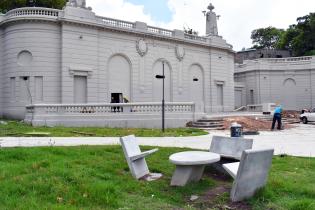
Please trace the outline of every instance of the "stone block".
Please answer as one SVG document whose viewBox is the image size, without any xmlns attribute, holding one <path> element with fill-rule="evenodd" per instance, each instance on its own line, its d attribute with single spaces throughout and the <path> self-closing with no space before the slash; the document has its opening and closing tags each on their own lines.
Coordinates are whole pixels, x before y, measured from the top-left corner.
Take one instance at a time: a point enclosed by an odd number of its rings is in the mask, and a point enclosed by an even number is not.
<svg viewBox="0 0 315 210">
<path fill-rule="evenodd" d="M 241 159 L 239 163 L 233 163 L 223 164 L 223 168 L 234 178 L 233 186 L 230 195 L 231 200 L 234 202 L 249 198 L 253 196 L 258 189 L 262 188 L 266 184 L 269 171 L 271 166 L 274 149 L 263 149 L 261 150 L 245 150 L 242 154 Z"/>
<path fill-rule="evenodd" d="M 216 153 L 220 154 L 221 157 L 237 159 L 238 160 L 240 159 L 243 151 L 245 150 L 252 149 L 253 141 L 253 139 L 247 139 L 240 137 L 231 137 L 213 136 L 211 143 L 210 150 L 210 152 Z"/>
<path fill-rule="evenodd" d="M 141 151 L 134 135 L 130 135 L 130 136 L 121 137 L 120 140 L 124 153 L 126 159 L 129 167 L 134 178 L 139 179 L 143 177 L 148 176 L 150 173 L 146 162 L 145 157 L 157 151 L 159 149 L 149 150 L 151 151 L 141 152 Z"/>
</svg>

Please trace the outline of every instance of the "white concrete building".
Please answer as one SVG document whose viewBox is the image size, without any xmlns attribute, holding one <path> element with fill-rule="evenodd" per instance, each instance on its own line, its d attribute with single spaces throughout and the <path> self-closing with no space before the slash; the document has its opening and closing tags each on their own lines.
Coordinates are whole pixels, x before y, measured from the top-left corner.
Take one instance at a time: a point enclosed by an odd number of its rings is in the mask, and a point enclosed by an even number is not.
<svg viewBox="0 0 315 210">
<path fill-rule="evenodd" d="M 279 103 L 283 105 L 284 109 L 291 110 L 300 110 L 304 108 L 311 108 L 315 106 L 315 56 L 311 56 L 309 57 L 300 57 L 265 59 L 248 60 L 244 61 L 244 64 L 236 64 L 235 69 L 235 107 L 239 107 L 251 104 L 276 103 Z"/>
<path fill-rule="evenodd" d="M 90 8 L 85 8 L 85 1 L 72 1 L 62 10 L 57 10 L 45 8 L 18 8 L 0 16 L 0 116 L 13 119 L 25 119 L 35 125 L 64 125 L 138 127 L 155 127 L 160 126 L 162 91 L 162 80 L 156 79 L 156 75 L 162 74 L 162 67 L 164 62 L 165 76 L 165 92 L 167 127 L 183 126 L 187 122 L 203 114 L 212 112 L 231 111 L 234 107 L 234 52 L 229 44 L 217 34 L 217 25 L 212 5 L 207 13 L 206 24 L 209 34 L 203 37 L 186 34 L 180 30 L 168 30 L 151 26 L 141 22 L 128 22 L 95 15 Z M 110 102 L 122 103 L 115 105 Z M 28 107 L 26 112 L 26 105 L 33 105 Z"/>
</svg>

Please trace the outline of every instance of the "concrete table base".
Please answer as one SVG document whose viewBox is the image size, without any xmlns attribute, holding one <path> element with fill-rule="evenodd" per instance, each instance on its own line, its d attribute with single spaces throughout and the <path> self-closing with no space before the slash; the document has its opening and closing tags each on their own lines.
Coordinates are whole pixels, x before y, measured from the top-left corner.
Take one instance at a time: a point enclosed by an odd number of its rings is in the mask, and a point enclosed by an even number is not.
<svg viewBox="0 0 315 210">
<path fill-rule="evenodd" d="M 185 186 L 187 183 L 192 182 L 198 182 L 201 178 L 202 177 L 205 166 L 205 165 L 210 164 L 216 162 L 220 160 L 220 156 L 217 154 L 209 152 L 197 151 L 187 151 L 189 152 L 184 152 L 176 153 L 170 156 L 170 162 L 176 164 L 176 168 L 171 181 L 171 186 Z"/>
<path fill-rule="evenodd" d="M 198 182 L 201 178 L 202 177 L 205 166 L 206 165 L 187 166 L 177 165 L 171 181 L 171 186 L 185 186 L 187 183 L 192 182 Z"/>
</svg>

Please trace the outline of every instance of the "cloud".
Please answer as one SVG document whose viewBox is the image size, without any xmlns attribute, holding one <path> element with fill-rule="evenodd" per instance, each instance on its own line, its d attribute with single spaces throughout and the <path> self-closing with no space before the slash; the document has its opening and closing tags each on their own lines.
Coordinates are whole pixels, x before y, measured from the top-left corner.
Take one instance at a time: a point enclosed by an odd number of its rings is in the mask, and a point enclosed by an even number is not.
<svg viewBox="0 0 315 210">
<path fill-rule="evenodd" d="M 112 18 L 124 20 L 133 22 L 138 21 L 147 22 L 145 23 L 151 24 L 155 24 L 155 23 L 150 15 L 145 13 L 144 10 L 144 6 L 142 5 L 135 5 L 126 1 L 122 0 L 87 0 L 87 5 L 92 7 L 93 11 L 98 15 Z"/>
<path fill-rule="evenodd" d="M 231 44 L 234 46 L 234 50 L 239 50 L 243 47 L 247 48 L 252 46 L 250 36 L 252 30 L 262 27 L 274 26 L 280 28 L 286 28 L 290 25 L 296 23 L 296 18 L 302 16 L 306 15 L 311 12 L 314 12 L 315 4 L 314 0 L 252 0 L 211 0 L 212 4 L 215 6 L 215 12 L 221 16 L 218 23 L 219 34 Z M 197 31 L 201 35 L 205 35 L 205 18 L 201 11 L 206 10 L 210 0 L 172 0 L 168 0 L 168 6 L 172 14 L 172 20 L 166 23 L 154 21 L 150 15 L 144 12 L 144 7 L 128 3 L 128 0 L 87 0 L 88 5 L 92 6 L 94 11 L 98 15 L 130 21 L 141 21 L 154 26 L 162 27 L 173 30 L 178 29 L 182 30 L 184 26 L 192 28 Z"/>
</svg>

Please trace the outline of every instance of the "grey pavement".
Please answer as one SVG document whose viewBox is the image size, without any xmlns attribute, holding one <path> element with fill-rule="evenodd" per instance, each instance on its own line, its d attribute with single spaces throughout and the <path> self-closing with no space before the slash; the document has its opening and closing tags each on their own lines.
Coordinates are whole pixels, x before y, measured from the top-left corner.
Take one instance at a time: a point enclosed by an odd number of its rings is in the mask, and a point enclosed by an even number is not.
<svg viewBox="0 0 315 210">
<path fill-rule="evenodd" d="M 245 137 L 254 139 L 253 148 L 275 148 L 275 154 L 286 154 L 296 156 L 311 157 L 315 157 L 315 125 L 307 125 L 299 124 L 297 127 L 292 129 L 279 131 L 268 131 L 260 132 L 260 135 L 247 136 Z M 115 145 L 119 144 L 119 137 L 72 137 L 70 138 L 66 137 L 0 137 L 0 143 L 1 147 L 27 147 L 50 146 L 68 146 L 91 145 Z M 140 145 L 167 147 L 183 147 L 197 149 L 208 150 L 210 146 L 211 140 L 213 135 L 229 136 L 229 131 L 211 131 L 210 134 L 204 136 L 190 137 L 138 137 L 138 141 Z"/>
</svg>

